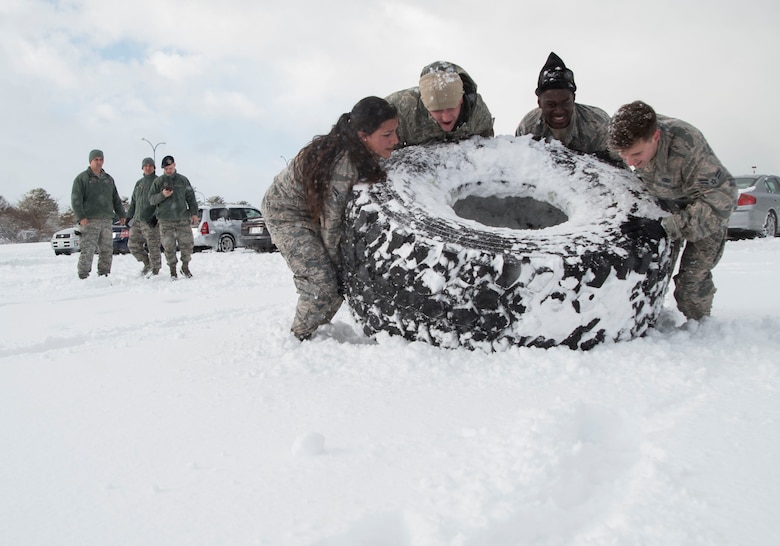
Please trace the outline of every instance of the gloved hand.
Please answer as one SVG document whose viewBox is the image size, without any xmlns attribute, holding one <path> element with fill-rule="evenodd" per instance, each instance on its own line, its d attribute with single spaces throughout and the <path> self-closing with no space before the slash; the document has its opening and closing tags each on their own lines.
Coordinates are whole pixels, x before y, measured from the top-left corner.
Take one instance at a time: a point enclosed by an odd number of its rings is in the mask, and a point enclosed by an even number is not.
<svg viewBox="0 0 780 546">
<path fill-rule="evenodd" d="M 666 237 L 667 235 L 660 221 L 655 219 L 644 218 L 633 216 L 629 216 L 627 220 L 621 225 L 621 232 L 630 238 L 636 238 L 645 237 L 652 240 L 659 240 Z"/>
<path fill-rule="evenodd" d="M 150 219 L 149 224 L 152 227 L 157 227 L 158 223 L 158 220 L 156 216 L 154 216 Z"/>
</svg>

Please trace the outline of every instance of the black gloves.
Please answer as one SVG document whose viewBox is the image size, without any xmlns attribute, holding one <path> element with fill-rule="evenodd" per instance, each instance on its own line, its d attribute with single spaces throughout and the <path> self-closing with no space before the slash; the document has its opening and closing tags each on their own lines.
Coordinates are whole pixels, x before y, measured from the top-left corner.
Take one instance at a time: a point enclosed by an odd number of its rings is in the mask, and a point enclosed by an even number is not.
<svg viewBox="0 0 780 546">
<path fill-rule="evenodd" d="M 152 227 L 157 227 L 158 223 L 158 220 L 156 216 L 154 216 L 150 219 L 149 224 Z"/>
<path fill-rule="evenodd" d="M 635 239 L 642 238 L 646 238 L 652 240 L 659 240 L 667 236 L 666 232 L 659 220 L 629 216 L 627 220 L 621 225 L 621 230 L 627 237 Z"/>
</svg>

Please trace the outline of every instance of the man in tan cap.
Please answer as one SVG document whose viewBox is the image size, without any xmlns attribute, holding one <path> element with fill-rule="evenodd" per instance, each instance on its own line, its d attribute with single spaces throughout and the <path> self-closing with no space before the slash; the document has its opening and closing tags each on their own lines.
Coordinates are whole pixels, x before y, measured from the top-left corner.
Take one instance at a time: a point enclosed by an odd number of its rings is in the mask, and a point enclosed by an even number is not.
<svg viewBox="0 0 780 546">
<path fill-rule="evenodd" d="M 477 91 L 477 84 L 460 66 L 444 61 L 437 61 L 423 68 L 418 87 L 395 92 L 385 99 L 398 109 L 398 148 L 413 145 L 462 140 L 477 135 L 488 137 L 494 136 L 492 115 Z"/>
</svg>

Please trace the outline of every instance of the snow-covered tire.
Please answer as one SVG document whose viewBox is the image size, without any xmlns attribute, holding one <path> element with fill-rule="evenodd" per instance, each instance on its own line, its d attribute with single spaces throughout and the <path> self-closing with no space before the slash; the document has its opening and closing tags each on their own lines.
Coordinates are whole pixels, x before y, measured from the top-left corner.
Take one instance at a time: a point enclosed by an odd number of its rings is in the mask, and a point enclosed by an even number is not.
<svg viewBox="0 0 780 546">
<path fill-rule="evenodd" d="M 557 143 L 536 142 L 528 137 L 498 137 L 490 140 L 476 137 L 460 143 L 409 147 L 395 152 L 387 164 L 387 183 L 357 186 L 346 212 L 346 227 L 342 242 L 344 294 L 354 316 L 369 337 L 382 332 L 445 347 L 481 348 L 492 352 L 512 346 L 591 348 L 600 342 L 626 340 L 641 336 L 654 323 L 662 307 L 670 275 L 671 248 L 668 240 L 655 241 L 623 235 L 619 226 L 631 215 L 657 219 L 665 214 L 629 172 L 572 152 Z"/>
</svg>

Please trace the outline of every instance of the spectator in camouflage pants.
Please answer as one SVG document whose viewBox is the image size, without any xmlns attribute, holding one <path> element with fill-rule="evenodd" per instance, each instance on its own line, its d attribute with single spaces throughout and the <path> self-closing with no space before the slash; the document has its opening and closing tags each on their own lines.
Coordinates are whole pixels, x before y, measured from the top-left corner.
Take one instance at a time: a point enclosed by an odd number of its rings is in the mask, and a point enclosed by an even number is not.
<svg viewBox="0 0 780 546">
<path fill-rule="evenodd" d="M 679 309 L 687 319 L 697 321 L 710 315 L 716 289 L 712 277 L 712 271 L 722 256 L 726 239 L 728 222 L 737 200 L 737 189 L 732 177 L 716 156 L 701 133 L 685 121 L 657 115 L 650 106 L 639 100 L 622 106 L 609 122 L 609 144 L 639 176 L 650 193 L 658 198 L 661 205 L 671 213 L 660 221 L 629 219 L 623 230 L 631 233 L 646 233 L 653 237 L 666 235 L 672 240 L 675 258 L 682 252 L 678 272 L 675 278 L 675 297 Z"/>
<path fill-rule="evenodd" d="M 138 261 L 143 263 L 142 275 L 158 275 L 161 266 L 160 235 L 157 219 L 155 215 L 156 207 L 149 203 L 149 195 L 152 184 L 156 177 L 154 159 L 146 157 L 142 161 L 142 169 L 144 176 L 136 182 L 131 199 L 127 215 L 132 221 L 128 245 L 130 252 Z"/>
<path fill-rule="evenodd" d="M 176 171 L 176 165 L 173 157 L 169 155 L 163 158 L 162 163 L 164 174 L 153 181 L 149 194 L 149 204 L 156 206 L 156 214 L 159 224 L 161 239 L 172 280 L 177 278 L 177 258 L 176 254 L 177 244 L 180 252 L 182 274 L 187 277 L 193 277 L 189 265 L 192 257 L 194 242 L 191 225 L 198 223 L 198 206 L 194 191 L 188 179 Z"/>
<path fill-rule="evenodd" d="M 340 243 L 345 207 L 356 182 L 372 183 L 384 180 L 385 174 L 379 159 L 388 159 L 397 143 L 397 110 L 382 98 L 368 97 L 358 102 L 349 113 L 343 114 L 328 134 L 315 137 L 276 177 L 263 198 L 261 209 L 273 241 L 291 269 L 299 297 L 291 330 L 299 340 L 308 339 L 320 325 L 328 323 L 342 305 Z"/>
<path fill-rule="evenodd" d="M 120 224 L 125 225 L 125 212 L 113 178 L 103 170 L 104 156 L 102 151 L 96 149 L 89 152 L 89 167 L 75 178 L 72 185 L 71 204 L 80 232 L 80 243 L 81 249 L 77 267 L 79 279 L 86 279 L 90 274 L 95 252 L 98 251 L 98 262 L 97 267 L 99 276 L 108 276 L 111 270 L 113 255 L 113 237 L 112 222 L 115 215 L 119 218 Z"/>
</svg>

